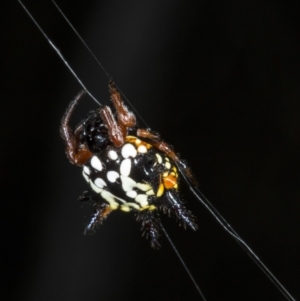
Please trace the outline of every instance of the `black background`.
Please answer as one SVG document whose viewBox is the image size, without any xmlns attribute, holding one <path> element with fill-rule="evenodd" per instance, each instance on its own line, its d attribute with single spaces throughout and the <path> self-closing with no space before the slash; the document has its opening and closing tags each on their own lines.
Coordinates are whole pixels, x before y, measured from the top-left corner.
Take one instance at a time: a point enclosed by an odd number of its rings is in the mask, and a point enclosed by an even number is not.
<svg viewBox="0 0 300 301">
<path fill-rule="evenodd" d="M 157 130 L 190 164 L 199 182 L 200 189 L 253 249 L 295 298 L 300 298 L 299 282 L 300 144 L 300 68 L 299 11 L 295 1 L 57 1 L 122 90 L 151 128 Z M 115 211 L 94 236 L 84 236 L 82 231 L 93 209 L 79 205 L 76 198 L 87 186 L 81 175 L 81 169 L 68 163 L 59 133 L 60 121 L 69 101 L 82 89 L 17 2 L 12 2 L 2 12 L 2 38 L 1 157 L 1 204 L 1 294 L 7 294 L 9 300 L 201 300 L 164 236 L 161 251 L 153 251 L 140 235 L 140 230 L 132 215 Z M 188 206 L 197 215 L 199 227 L 197 232 L 185 231 L 167 218 L 163 219 L 165 226 L 208 301 L 217 300 L 285 300 L 280 293 L 206 210 L 182 184 L 182 193 Z M 107 88 L 108 78 L 81 44 L 50 2 L 23 0 L 30 10 L 93 94 L 103 103 L 110 103 Z M 89 110 L 98 106 L 87 96 L 79 106 L 73 120 L 73 126 L 84 118 Z"/>
</svg>

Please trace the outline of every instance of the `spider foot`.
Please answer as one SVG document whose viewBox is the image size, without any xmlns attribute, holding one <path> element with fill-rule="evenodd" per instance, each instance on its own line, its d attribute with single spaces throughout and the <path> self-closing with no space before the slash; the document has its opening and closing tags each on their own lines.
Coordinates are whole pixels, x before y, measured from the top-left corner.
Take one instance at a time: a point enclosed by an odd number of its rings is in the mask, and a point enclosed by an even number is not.
<svg viewBox="0 0 300 301">
<path fill-rule="evenodd" d="M 120 92 L 118 91 L 116 87 L 113 79 L 110 79 L 109 84 L 109 90 L 111 97 L 111 101 L 112 101 L 117 113 L 117 117 L 119 126 L 125 131 L 124 135 L 126 131 L 126 128 L 130 127 L 134 127 L 136 124 L 136 118 L 134 114 L 129 110 L 122 100 Z"/>
<path fill-rule="evenodd" d="M 142 236 L 144 236 L 148 239 L 149 237 L 150 241 L 150 244 L 153 249 L 159 249 L 160 245 L 158 240 L 160 235 L 159 233 L 160 229 L 160 222 L 159 217 L 154 214 L 154 212 L 147 210 L 143 211 L 141 211 L 136 214 L 136 220 L 141 223 Z"/>
<path fill-rule="evenodd" d="M 186 208 L 181 201 L 179 195 L 175 192 L 170 190 L 166 192 L 166 195 L 168 202 L 163 205 L 162 209 L 164 213 L 168 213 L 170 215 L 174 215 L 183 226 L 186 229 L 187 226 L 195 231 L 199 228 L 198 227 L 195 221 L 195 218 L 191 211 L 187 209 Z"/>
<path fill-rule="evenodd" d="M 162 141 L 159 133 L 156 132 L 151 130 L 152 129 L 149 128 L 145 129 L 138 129 L 137 132 L 137 136 L 143 138 L 150 139 L 152 141 L 156 142 L 160 142 Z"/>
<path fill-rule="evenodd" d="M 100 203 L 102 204 L 96 204 L 95 209 L 95 211 L 89 223 L 86 227 L 84 233 L 85 235 L 90 234 L 92 234 L 96 230 L 98 226 L 100 226 L 107 217 L 112 210 L 111 209 L 109 205 L 105 203 Z"/>
</svg>

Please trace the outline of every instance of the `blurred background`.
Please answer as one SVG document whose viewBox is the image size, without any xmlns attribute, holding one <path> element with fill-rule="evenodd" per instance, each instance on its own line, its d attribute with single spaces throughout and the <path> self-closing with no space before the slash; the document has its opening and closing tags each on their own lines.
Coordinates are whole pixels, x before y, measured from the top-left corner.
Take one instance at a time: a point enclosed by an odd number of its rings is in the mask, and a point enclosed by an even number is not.
<svg viewBox="0 0 300 301">
<path fill-rule="evenodd" d="M 198 180 L 200 189 L 257 254 L 295 298 L 300 298 L 299 281 L 300 146 L 300 21 L 296 1 L 62 1 L 56 1 L 131 102 L 152 129 L 156 130 L 188 161 Z M 50 300 L 108 300 L 201 300 L 166 239 L 162 235 L 160 251 L 154 251 L 140 234 L 140 229 L 132 214 L 114 212 L 94 236 L 83 236 L 83 230 L 92 212 L 92 207 L 79 204 L 78 197 L 87 187 L 79 168 L 68 163 L 59 133 L 60 120 L 68 104 L 82 88 L 44 38 L 17 1 L 7 2 L 1 18 L 2 45 L 1 149 L 1 196 L 2 200 L 1 235 L 1 293 L 11 300 Z M 208 300 L 285 300 L 283 296 L 182 183 L 182 197 L 197 217 L 199 228 L 197 232 L 185 231 L 167 217 L 162 218 L 164 225 Z M 59 14 L 51 2 L 24 0 L 25 4 L 89 89 L 104 104 L 109 104 L 108 79 Z M 78 106 L 72 122 L 73 127 L 97 106 L 88 96 Z"/>
</svg>

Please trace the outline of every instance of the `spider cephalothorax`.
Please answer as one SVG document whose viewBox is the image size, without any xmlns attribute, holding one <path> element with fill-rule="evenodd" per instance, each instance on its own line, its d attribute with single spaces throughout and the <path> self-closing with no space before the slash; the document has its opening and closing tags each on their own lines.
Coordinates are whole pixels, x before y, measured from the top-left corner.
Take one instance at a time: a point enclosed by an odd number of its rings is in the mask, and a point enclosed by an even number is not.
<svg viewBox="0 0 300 301">
<path fill-rule="evenodd" d="M 83 166 L 83 176 L 89 184 L 93 193 L 86 192 L 79 198 L 83 201 L 92 201 L 95 211 L 90 222 L 86 228 L 85 232 L 93 231 L 113 210 L 119 209 L 125 212 L 135 211 L 137 221 L 141 222 L 143 234 L 150 239 L 152 247 L 159 247 L 158 241 L 160 226 L 160 222 L 157 210 L 160 209 L 164 213 L 175 216 L 184 227 L 188 226 L 194 230 L 198 229 L 192 213 L 186 209 L 179 196 L 178 189 L 179 178 L 178 169 L 180 168 L 189 179 L 193 180 L 189 169 L 184 161 L 180 160 L 171 147 L 159 138 L 158 134 L 147 129 L 141 129 L 137 128 L 135 116 L 124 104 L 119 93 L 111 80 L 109 84 L 109 89 L 115 112 L 114 114 L 109 106 L 101 106 L 98 110 L 92 111 L 86 119 L 73 131 L 69 128 L 69 120 L 76 105 L 83 94 L 83 91 L 71 102 L 62 120 L 61 131 L 62 136 L 66 143 L 66 152 L 70 162 L 79 166 Z"/>
<path fill-rule="evenodd" d="M 80 133 L 80 143 L 87 146 L 89 150 L 93 153 L 99 153 L 109 145 L 113 145 L 109 138 L 108 130 L 102 119 L 98 110 L 96 110 L 91 112 L 87 119 L 83 121 L 82 126 L 82 130 Z"/>
</svg>

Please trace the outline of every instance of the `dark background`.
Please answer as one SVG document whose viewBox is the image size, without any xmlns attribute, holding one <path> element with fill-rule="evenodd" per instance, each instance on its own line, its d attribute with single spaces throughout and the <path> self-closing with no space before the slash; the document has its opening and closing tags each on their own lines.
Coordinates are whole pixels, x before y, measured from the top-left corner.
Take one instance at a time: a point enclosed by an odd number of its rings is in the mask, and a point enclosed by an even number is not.
<svg viewBox="0 0 300 301">
<path fill-rule="evenodd" d="M 57 1 L 123 91 L 150 126 L 159 132 L 190 164 L 199 182 L 200 189 L 253 249 L 295 298 L 300 298 L 299 282 L 300 144 L 300 68 L 299 11 L 295 1 L 87 1 Z M 1 295 L 7 294 L 9 300 L 73 300 L 201 300 L 164 236 L 161 251 L 153 251 L 146 240 L 140 237 L 140 230 L 132 215 L 115 211 L 94 236 L 83 236 L 83 229 L 93 209 L 79 205 L 77 198 L 87 186 L 81 175 L 81 169 L 68 163 L 59 133 L 60 120 L 69 102 L 82 89 L 17 2 L 12 0 L 2 12 L 1 26 L 2 34 L 1 143 L 1 287 Z M 199 227 L 197 232 L 185 231 L 167 218 L 163 219 L 164 225 L 208 300 L 284 300 L 282 295 L 197 200 L 182 186 L 182 192 L 189 208 L 197 215 Z M 109 103 L 107 87 L 108 79 L 57 12 L 51 2 L 23 0 L 30 10 L 93 94 L 103 103 Z M 91 110 L 98 106 L 87 96 L 79 106 L 73 119 L 74 126 Z"/>
</svg>

